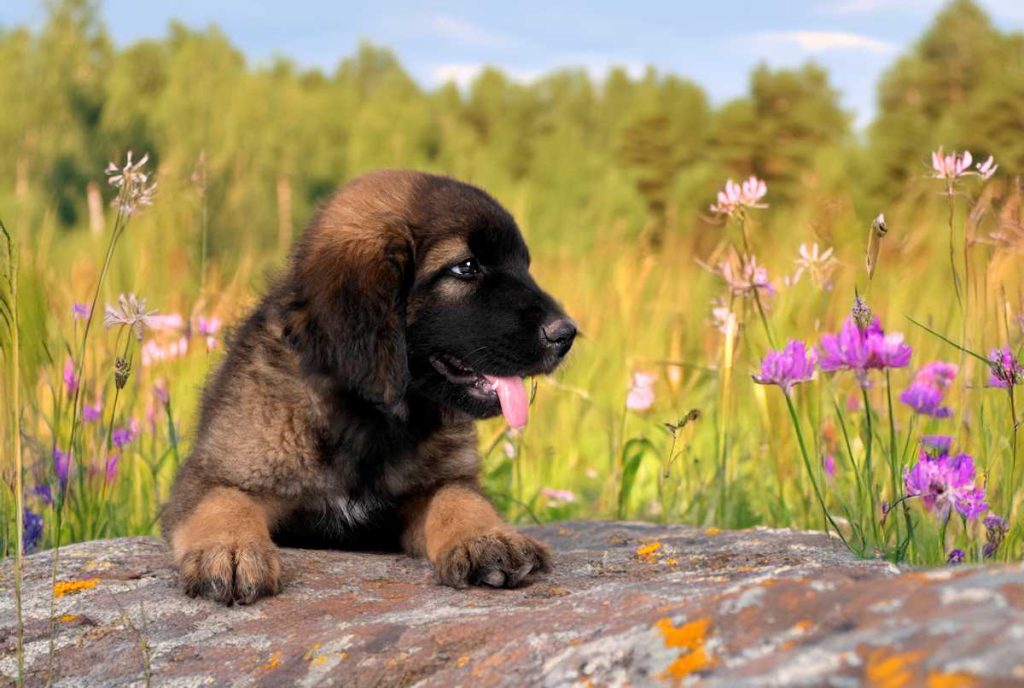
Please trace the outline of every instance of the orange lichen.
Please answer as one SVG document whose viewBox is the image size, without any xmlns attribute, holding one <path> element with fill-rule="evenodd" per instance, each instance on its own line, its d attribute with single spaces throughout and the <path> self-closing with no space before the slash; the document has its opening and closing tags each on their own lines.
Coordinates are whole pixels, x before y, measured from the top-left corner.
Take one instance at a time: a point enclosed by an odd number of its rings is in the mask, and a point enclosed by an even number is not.
<svg viewBox="0 0 1024 688">
<path fill-rule="evenodd" d="M 77 621 L 80 617 L 75 614 L 64 614 L 58 617 L 58 621 L 65 623 L 69 623 Z"/>
<path fill-rule="evenodd" d="M 710 527 L 705 529 L 704 533 L 708 536 L 715 536 L 721 533 L 721 529 L 717 527 Z"/>
<path fill-rule="evenodd" d="M 658 542 L 653 542 L 640 547 L 636 551 L 636 555 L 642 560 L 652 563 L 657 560 L 658 554 L 662 547 L 662 543 Z"/>
<path fill-rule="evenodd" d="M 792 627 L 793 632 L 801 634 L 806 632 L 814 625 L 812 621 L 807 619 L 799 621 Z"/>
<path fill-rule="evenodd" d="M 278 669 L 281 663 L 281 652 L 275 652 L 270 655 L 269 659 L 258 667 L 257 673 L 265 673 Z"/>
<path fill-rule="evenodd" d="M 980 684 L 977 678 L 971 675 L 962 673 L 930 673 L 927 679 L 927 688 L 971 688 Z"/>
<path fill-rule="evenodd" d="M 711 657 L 707 647 L 707 641 L 710 622 L 709 618 L 701 618 L 678 627 L 674 626 L 669 618 L 663 618 L 657 622 L 656 627 L 661 631 L 665 647 L 680 649 L 680 654 L 666 669 L 662 677 L 680 680 L 691 674 L 714 666 L 715 660 Z"/>
<path fill-rule="evenodd" d="M 921 651 L 915 651 L 895 653 L 885 649 L 876 649 L 870 653 L 865 670 L 866 683 L 873 688 L 902 688 L 911 684 L 915 677 L 912 665 L 920 660 L 925 654 Z"/>
<path fill-rule="evenodd" d="M 457 667 L 461 669 L 465 667 L 468 663 L 470 659 L 469 656 L 464 655 L 459 657 L 456 663 Z"/>
<path fill-rule="evenodd" d="M 99 578 L 93 578 L 89 579 L 81 580 L 61 581 L 56 583 L 53 588 L 54 596 L 59 597 L 84 590 L 90 589 L 96 586 L 99 582 Z"/>
</svg>

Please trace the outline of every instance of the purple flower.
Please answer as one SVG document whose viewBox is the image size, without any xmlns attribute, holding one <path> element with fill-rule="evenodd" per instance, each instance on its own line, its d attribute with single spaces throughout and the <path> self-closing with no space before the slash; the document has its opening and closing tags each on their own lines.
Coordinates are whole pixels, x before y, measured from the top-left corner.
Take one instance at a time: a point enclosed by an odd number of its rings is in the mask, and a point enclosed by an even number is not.
<svg viewBox="0 0 1024 688">
<path fill-rule="evenodd" d="M 54 468 L 55 474 L 62 488 L 67 484 L 70 468 L 70 458 L 69 454 L 62 451 L 58 448 L 54 448 L 53 453 Z"/>
<path fill-rule="evenodd" d="M 75 373 L 75 364 L 70 356 L 66 358 L 63 369 L 63 381 L 66 389 L 69 395 L 73 395 L 78 389 L 79 385 L 79 380 Z"/>
<path fill-rule="evenodd" d="M 77 302 L 73 303 L 72 315 L 74 319 L 88 319 L 91 313 L 91 309 L 84 304 Z"/>
<path fill-rule="evenodd" d="M 761 370 L 759 375 L 754 375 L 753 380 L 759 384 L 768 385 L 779 385 L 787 394 L 794 385 L 803 382 L 810 381 L 814 376 L 817 357 L 813 349 L 808 351 L 804 342 L 796 340 L 790 340 L 782 351 L 770 351 L 761 362 Z"/>
<path fill-rule="evenodd" d="M 837 467 L 835 457 L 831 454 L 825 454 L 823 461 L 823 469 L 828 480 L 832 480 L 835 476 Z"/>
<path fill-rule="evenodd" d="M 862 329 L 851 315 L 846 318 L 842 327 L 837 334 L 828 333 L 822 336 L 819 351 L 820 364 L 823 372 L 833 372 L 843 370 L 851 370 L 856 372 L 862 384 L 867 384 L 866 372 L 871 369 L 899 368 L 908 365 L 912 351 L 909 345 L 905 344 L 901 333 L 885 334 L 877 317 Z"/>
<path fill-rule="evenodd" d="M 988 509 L 984 488 L 975 485 L 975 467 L 972 457 L 966 454 L 951 456 L 944 454 L 936 457 L 923 453 L 913 467 L 904 470 L 904 484 L 907 497 L 921 497 L 926 509 L 935 512 L 939 518 L 946 518 L 953 507 L 966 518 L 974 518 Z"/>
<path fill-rule="evenodd" d="M 26 553 L 34 550 L 41 538 L 43 533 L 43 520 L 42 516 L 34 513 L 26 507 L 23 513 L 23 546 Z"/>
<path fill-rule="evenodd" d="M 1005 538 L 1007 531 L 1007 524 L 1005 520 L 996 514 L 989 514 L 983 521 L 986 531 L 986 543 L 983 548 L 983 557 L 992 559 Z"/>
<path fill-rule="evenodd" d="M 84 422 L 95 422 L 100 420 L 102 416 L 102 404 L 98 401 L 94 404 L 84 404 L 82 416 Z"/>
<path fill-rule="evenodd" d="M 921 439 L 921 443 L 927 450 L 931 449 L 927 453 L 937 456 L 950 453 L 954 439 L 950 436 L 944 435 L 924 435 Z"/>
<path fill-rule="evenodd" d="M 137 423 L 133 418 L 129 426 L 130 427 L 115 428 L 112 433 L 111 440 L 114 446 L 121 449 L 136 439 L 138 432 Z"/>
<path fill-rule="evenodd" d="M 115 453 L 108 457 L 105 467 L 105 475 L 107 482 L 111 482 L 116 478 L 120 453 Z"/>
<path fill-rule="evenodd" d="M 900 396 L 901 401 L 912 408 L 916 413 L 939 418 L 949 418 L 952 414 L 952 409 L 941 406 L 945 393 L 951 385 L 958 371 L 958 365 L 937 361 L 926 364 L 916 375 L 912 383 Z"/>
<path fill-rule="evenodd" d="M 50 486 L 47 484 L 38 484 L 33 487 L 33 492 L 46 506 L 52 505 L 53 501 L 52 492 Z"/>
<path fill-rule="evenodd" d="M 1007 348 L 992 349 L 989 355 L 990 369 L 988 383 L 989 387 L 1008 388 L 1024 382 L 1024 364 L 1016 359 L 1011 349 Z"/>
<path fill-rule="evenodd" d="M 953 549 L 948 554 L 947 559 L 947 563 L 952 566 L 961 564 L 965 561 L 966 555 L 962 549 Z"/>
</svg>

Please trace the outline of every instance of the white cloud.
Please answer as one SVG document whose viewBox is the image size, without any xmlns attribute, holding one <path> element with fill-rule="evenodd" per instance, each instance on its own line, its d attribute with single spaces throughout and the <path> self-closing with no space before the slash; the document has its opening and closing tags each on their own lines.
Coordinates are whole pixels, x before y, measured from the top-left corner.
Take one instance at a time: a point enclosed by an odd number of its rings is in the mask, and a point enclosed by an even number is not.
<svg viewBox="0 0 1024 688">
<path fill-rule="evenodd" d="M 596 55 L 579 54 L 566 56 L 554 60 L 545 67 L 533 69 L 520 68 L 494 63 L 450 63 L 434 65 L 428 72 L 430 82 L 436 85 L 450 82 L 463 89 L 468 87 L 486 67 L 492 66 L 501 71 L 512 81 L 526 84 L 534 82 L 551 72 L 558 69 L 574 68 L 583 69 L 594 81 L 602 81 L 613 67 L 622 67 L 634 79 L 642 77 L 645 67 L 642 63 L 634 61 L 624 61 Z"/>
<path fill-rule="evenodd" d="M 796 46 L 808 53 L 816 54 L 836 50 L 861 50 L 881 54 L 887 54 L 895 51 L 896 47 L 890 43 L 859 34 L 837 31 L 792 31 L 754 34 L 754 40 L 762 43 L 791 44 Z"/>
<path fill-rule="evenodd" d="M 497 47 L 506 45 L 510 42 L 506 37 L 496 33 L 490 32 L 470 22 L 446 15 L 436 15 L 430 19 L 428 26 L 429 32 L 465 45 L 480 47 Z"/>
<path fill-rule="evenodd" d="M 433 67 L 430 71 L 430 79 L 436 84 L 443 84 L 451 82 L 460 88 L 467 88 L 486 66 L 483 64 L 441 64 Z"/>
<path fill-rule="evenodd" d="M 825 8 L 826 12 L 832 14 L 862 14 L 894 9 L 908 9 L 931 10 L 939 6 L 943 0 L 833 0 Z"/>
</svg>

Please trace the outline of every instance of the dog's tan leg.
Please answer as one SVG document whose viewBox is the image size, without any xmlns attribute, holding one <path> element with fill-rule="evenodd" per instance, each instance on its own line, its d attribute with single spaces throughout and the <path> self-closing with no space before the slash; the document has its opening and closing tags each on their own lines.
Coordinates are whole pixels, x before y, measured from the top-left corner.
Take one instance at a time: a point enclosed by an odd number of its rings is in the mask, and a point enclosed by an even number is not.
<svg viewBox="0 0 1024 688">
<path fill-rule="evenodd" d="M 534 572 L 550 570 L 550 556 L 546 547 L 534 539 L 517 531 L 502 521 L 488 501 L 472 485 L 457 483 L 442 486 L 430 495 L 415 501 L 407 509 L 407 526 L 402 541 L 408 553 L 426 557 L 433 565 L 440 582 L 458 588 L 471 584 L 513 588 Z"/>
<path fill-rule="evenodd" d="M 270 537 L 270 527 L 281 512 L 281 505 L 272 501 L 261 501 L 235 488 L 217 487 L 206 492 L 190 514 L 175 526 L 169 538 L 175 560 L 179 567 L 179 576 L 186 593 L 191 596 L 202 596 L 227 604 L 234 602 L 248 604 L 263 596 L 279 593 L 281 582 L 281 565 L 277 550 Z"/>
</svg>

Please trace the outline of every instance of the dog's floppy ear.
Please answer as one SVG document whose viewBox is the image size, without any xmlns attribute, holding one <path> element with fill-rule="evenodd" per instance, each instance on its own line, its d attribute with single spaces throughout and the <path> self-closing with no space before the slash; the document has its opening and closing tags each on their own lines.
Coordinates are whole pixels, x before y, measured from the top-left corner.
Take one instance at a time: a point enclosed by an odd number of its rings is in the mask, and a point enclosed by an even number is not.
<svg viewBox="0 0 1024 688">
<path fill-rule="evenodd" d="M 414 277 L 414 246 L 411 233 L 400 218 L 351 218 L 348 213 L 332 214 L 329 208 L 316 217 L 294 254 L 291 278 L 296 307 L 289 326 L 305 370 L 330 377 L 331 381 L 394 413 L 399 412 L 409 379 L 405 334 L 406 302 Z"/>
</svg>

